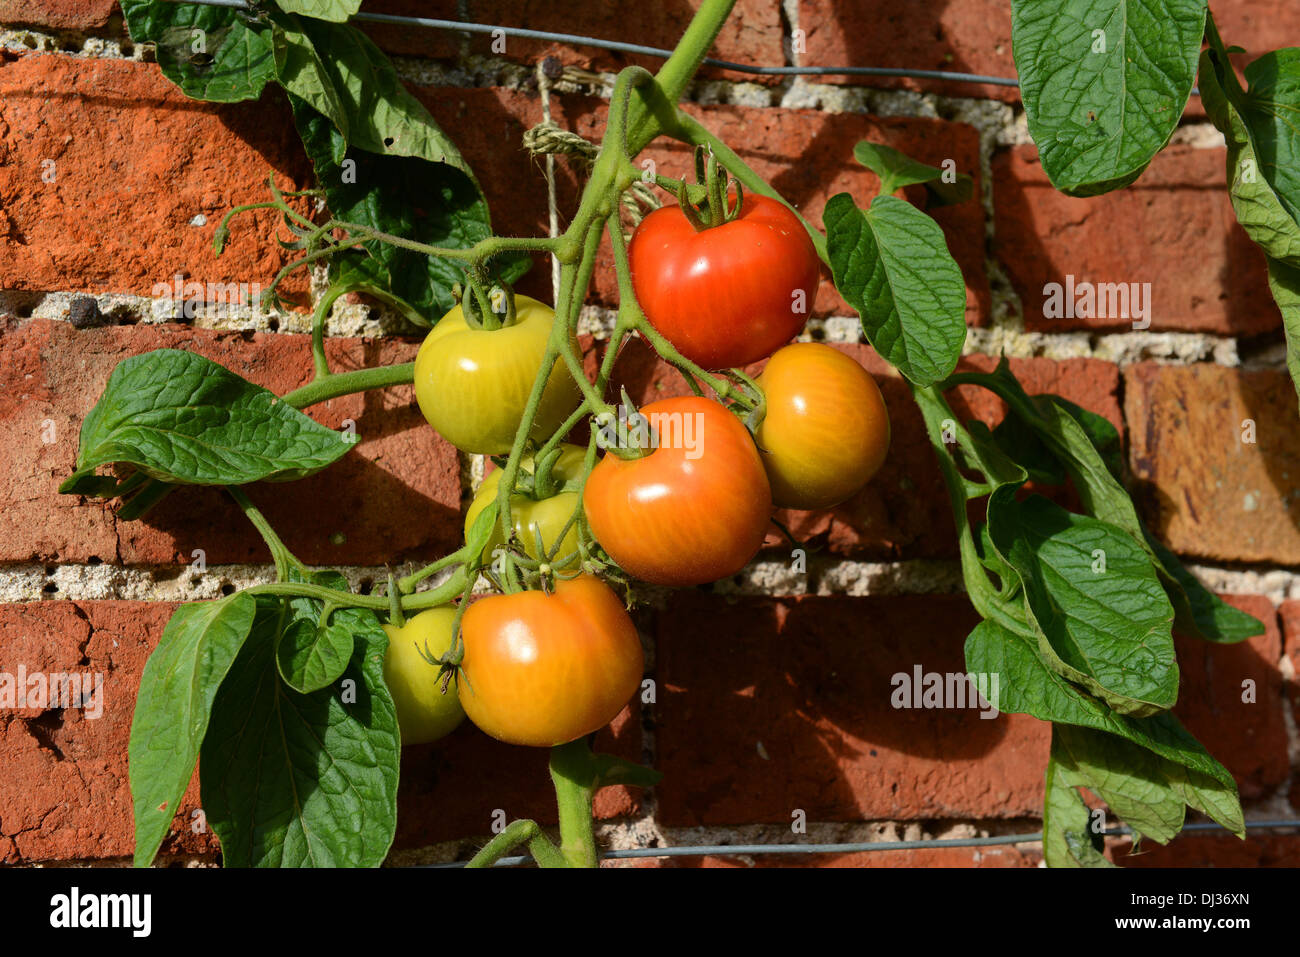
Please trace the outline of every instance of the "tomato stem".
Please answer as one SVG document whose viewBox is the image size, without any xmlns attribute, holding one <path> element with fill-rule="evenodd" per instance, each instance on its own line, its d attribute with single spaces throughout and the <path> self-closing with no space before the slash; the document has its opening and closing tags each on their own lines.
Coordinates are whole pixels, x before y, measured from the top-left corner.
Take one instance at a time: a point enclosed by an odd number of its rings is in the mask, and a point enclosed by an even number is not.
<svg viewBox="0 0 1300 957">
<path fill-rule="evenodd" d="M 524 819 L 511 822 L 501 833 L 496 835 L 466 864 L 467 868 L 477 869 L 490 867 L 520 845 L 527 844 L 531 855 L 541 868 L 559 868 L 568 866 L 565 860 L 536 822 Z"/>
<path fill-rule="evenodd" d="M 560 852 L 569 867 L 592 868 L 598 866 L 598 854 L 593 828 L 593 801 L 596 784 L 597 770 L 593 755 L 584 737 L 551 749 L 550 772 L 556 792 L 561 841 Z"/>
</svg>

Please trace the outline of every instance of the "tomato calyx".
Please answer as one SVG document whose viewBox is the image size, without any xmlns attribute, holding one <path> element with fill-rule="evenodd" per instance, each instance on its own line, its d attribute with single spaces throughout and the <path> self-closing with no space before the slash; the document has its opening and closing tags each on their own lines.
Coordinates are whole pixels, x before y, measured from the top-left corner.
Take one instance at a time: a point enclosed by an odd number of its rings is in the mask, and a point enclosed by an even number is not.
<svg viewBox="0 0 1300 957">
<path fill-rule="evenodd" d="M 485 289 L 481 276 L 476 277 L 472 272 L 467 278 L 468 290 L 458 284 L 452 291 L 461 306 L 468 326 L 474 330 L 493 331 L 514 325 L 517 318 L 517 309 L 513 290 L 501 284 L 495 284 Z"/>
<path fill-rule="evenodd" d="M 711 149 L 701 146 L 695 149 L 696 185 L 704 187 L 704 200 L 698 206 L 690 202 L 690 186 L 684 181 L 676 181 L 675 190 L 681 211 L 697 232 L 719 227 L 736 219 L 741 214 L 744 198 L 744 190 L 740 181 L 732 178 L 718 162 Z M 735 201 L 732 205 L 733 186 Z"/>
</svg>

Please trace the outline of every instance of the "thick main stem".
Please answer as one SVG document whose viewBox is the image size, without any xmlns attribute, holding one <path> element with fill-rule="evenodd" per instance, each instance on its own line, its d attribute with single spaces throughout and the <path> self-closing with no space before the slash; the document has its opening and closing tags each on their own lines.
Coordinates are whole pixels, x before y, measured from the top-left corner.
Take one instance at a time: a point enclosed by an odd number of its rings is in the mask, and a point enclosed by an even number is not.
<svg viewBox="0 0 1300 957">
<path fill-rule="evenodd" d="M 592 754 L 585 740 L 581 739 L 554 747 L 551 753 L 550 770 L 556 793 L 561 841 L 560 852 L 570 867 L 592 868 L 597 866 L 599 858 L 592 826 L 592 807 L 595 788 L 595 771 Z"/>
</svg>

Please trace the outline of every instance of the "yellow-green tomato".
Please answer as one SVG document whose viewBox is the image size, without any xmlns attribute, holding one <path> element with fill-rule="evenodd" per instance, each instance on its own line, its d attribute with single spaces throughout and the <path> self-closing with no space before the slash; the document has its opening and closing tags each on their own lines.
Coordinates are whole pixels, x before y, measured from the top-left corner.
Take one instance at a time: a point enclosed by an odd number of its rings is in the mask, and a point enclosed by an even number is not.
<svg viewBox="0 0 1300 957">
<path fill-rule="evenodd" d="M 468 323 L 460 304 L 449 311 L 428 333 L 415 359 L 414 381 L 417 400 L 424 418 L 446 439 L 464 452 L 497 455 L 509 452 L 546 350 L 554 319 L 553 309 L 536 300 L 517 294 L 515 321 L 497 330 L 475 329 Z M 561 360 L 554 365 L 540 403 L 531 434 L 540 440 L 550 436 L 579 404 L 579 391 Z"/>
<path fill-rule="evenodd" d="M 412 617 L 400 628 L 390 624 L 382 625 L 390 640 L 384 663 L 384 679 L 395 703 L 402 745 L 429 743 L 444 737 L 457 727 L 465 716 L 454 685 L 449 685 L 449 693 L 442 693 L 439 666 L 428 662 L 421 654 L 421 648 L 436 658 L 444 655 L 451 648 L 455 611 L 447 606 L 424 610 Z"/>
<path fill-rule="evenodd" d="M 528 556 L 544 561 L 545 555 L 539 552 L 536 545 L 539 535 L 544 549 L 551 552 L 558 537 L 580 504 L 580 495 L 577 491 L 561 492 L 540 500 L 518 492 L 511 497 L 511 513 L 513 527 Z M 557 486 L 581 477 L 586 449 L 564 443 L 558 458 L 552 466 L 551 475 Z M 497 469 L 487 476 L 466 513 L 465 532 L 467 538 L 478 515 L 497 498 L 502 471 Z M 554 553 L 556 560 L 573 555 L 570 561 L 557 563 L 555 567 L 562 570 L 576 567 L 581 561 L 576 553 L 578 538 L 576 520 L 565 532 L 560 546 Z M 486 548 L 486 555 L 503 543 L 498 524 Z M 527 457 L 520 461 L 520 470 L 532 475 L 534 468 L 533 458 Z"/>
</svg>

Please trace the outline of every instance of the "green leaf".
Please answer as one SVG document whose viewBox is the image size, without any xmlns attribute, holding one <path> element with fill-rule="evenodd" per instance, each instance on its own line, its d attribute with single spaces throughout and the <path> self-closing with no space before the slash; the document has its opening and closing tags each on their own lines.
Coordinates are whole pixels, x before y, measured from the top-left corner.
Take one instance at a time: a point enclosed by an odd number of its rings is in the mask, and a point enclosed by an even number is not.
<svg viewBox="0 0 1300 957">
<path fill-rule="evenodd" d="M 942 231 L 932 219 L 904 201 L 888 196 L 876 196 L 868 212 L 861 211 L 847 192 L 831 197 L 822 216 L 827 230 L 829 258 L 836 287 L 861 316 L 866 336 L 877 352 L 917 385 L 928 385 L 947 377 L 956 366 L 966 337 L 964 278 L 947 248 Z"/>
<path fill-rule="evenodd" d="M 1186 569 L 1175 555 L 1152 535 L 1144 526 L 1143 530 L 1149 547 L 1155 554 L 1164 573 L 1162 580 L 1175 610 L 1174 628 L 1179 633 L 1217 643 L 1235 643 L 1265 632 L 1264 624 L 1252 616 L 1228 604 L 1207 589 Z"/>
<path fill-rule="evenodd" d="M 114 370 L 98 402 L 83 422 L 76 470 L 59 488 L 63 493 L 104 494 L 107 485 L 93 473 L 97 467 L 114 462 L 130 463 L 152 478 L 175 483 L 209 485 L 242 484 L 265 479 L 286 480 L 302 477 L 337 461 L 351 446 L 343 435 L 318 424 L 271 393 L 196 353 L 164 349 L 125 359 Z"/>
<path fill-rule="evenodd" d="M 294 690 L 308 694 L 334 683 L 344 672 L 352 656 L 356 642 L 364 635 L 367 641 L 379 640 L 383 635 L 379 620 L 372 610 L 361 608 L 334 609 L 325 627 L 318 627 L 324 606 L 320 600 L 299 596 L 290 600 L 293 619 L 282 633 L 277 649 L 277 664 L 281 678 Z M 344 598 L 351 594 L 345 577 L 333 570 L 317 571 L 305 577 L 296 569 L 291 569 L 290 581 L 305 581 L 338 590 Z"/>
<path fill-rule="evenodd" d="M 218 689 L 253 627 L 256 602 L 252 595 L 240 592 L 218 601 L 183 604 L 176 609 L 145 666 L 138 691 L 128 747 L 129 774 L 135 821 L 135 866 L 148 866 L 156 855 L 194 771 Z"/>
<path fill-rule="evenodd" d="M 157 62 L 166 76 L 192 98 L 220 102 L 232 102 L 258 98 L 265 86 L 275 75 L 270 24 L 244 11 L 229 8 L 186 3 L 156 2 L 149 0 L 121 0 L 120 5 L 131 37 L 136 43 L 151 42 L 155 44 Z"/>
<path fill-rule="evenodd" d="M 890 147 L 861 140 L 854 148 L 854 155 L 857 161 L 874 172 L 881 180 L 881 195 L 891 195 L 897 190 L 909 185 L 924 184 L 936 205 L 949 205 L 967 200 L 973 195 L 973 180 L 969 175 L 954 173 L 922 163 Z"/>
<path fill-rule="evenodd" d="M 359 11 L 362 0 L 275 0 L 276 4 L 286 13 L 299 14 L 319 19 L 337 22 L 345 22 Z"/>
<path fill-rule="evenodd" d="M 1104 857 L 1104 835 L 1093 827 L 1093 815 L 1078 792 L 1078 776 L 1056 759 L 1056 736 L 1054 731 L 1052 754 L 1047 767 L 1043 827 L 1044 862 L 1050 867 L 1088 867 L 1109 868 L 1115 866 Z"/>
<path fill-rule="evenodd" d="M 1300 396 L 1300 269 L 1270 258 L 1268 266 L 1270 290 L 1282 314 L 1286 341 L 1286 359 L 1288 371 Z"/>
<path fill-rule="evenodd" d="M 1185 801 L 1170 785 L 1165 773 L 1167 763 L 1152 753 L 1114 736 L 1067 725 L 1053 727 L 1052 759 L 1059 763 L 1067 779 L 1085 785 L 1128 825 L 1142 835 L 1164 845 L 1181 831 L 1185 814 Z"/>
<path fill-rule="evenodd" d="M 378 866 L 386 855 L 395 833 L 399 751 L 395 708 L 381 676 L 387 636 L 361 633 L 346 672 L 337 684 L 304 696 L 281 683 L 275 659 L 282 603 L 262 599 L 251 639 L 246 643 L 217 696 L 200 760 L 202 799 L 207 818 L 220 840 L 226 866 Z"/>
<path fill-rule="evenodd" d="M 476 184 L 458 168 L 408 157 L 382 156 L 348 147 L 342 136 L 323 115 L 303 101 L 292 97 L 295 120 L 332 214 L 339 219 L 440 247 L 467 248 L 492 234 L 488 207 Z M 374 286 L 419 313 L 431 325 L 455 304 L 451 287 L 464 281 L 464 269 L 453 260 L 430 256 L 381 242 L 371 242 L 361 250 L 336 256 L 330 265 L 333 282 Z M 532 263 L 526 256 L 498 261 L 496 275 L 504 282 L 514 282 Z"/>
<path fill-rule="evenodd" d="M 406 90 L 388 58 L 365 34 L 350 25 L 309 19 L 299 21 L 299 28 L 317 50 L 327 51 L 327 55 L 317 58 L 322 65 L 321 82 L 329 81 L 348 121 L 347 143 L 369 152 L 419 158 L 452 166 L 472 177 L 472 173 L 454 144 L 445 134 L 421 102 Z"/>
<path fill-rule="evenodd" d="M 322 58 L 312 42 L 302 30 L 296 17 L 276 17 L 272 40 L 277 78 L 286 91 L 308 103 L 332 122 L 346 142 L 351 128 L 350 114 L 340 96 Z"/>
<path fill-rule="evenodd" d="M 1233 778 L 1178 721 L 1171 713 L 1163 712 L 1143 719 L 1115 713 L 1105 703 L 1080 689 L 1043 663 L 1035 637 L 1027 629 L 1016 631 L 992 621 L 984 621 L 971 632 L 965 647 L 967 667 L 971 673 L 999 675 L 998 686 L 990 694 L 1000 712 L 1027 714 L 1055 724 L 1068 724 L 1116 735 L 1223 786 L 1233 787 Z"/>
<path fill-rule="evenodd" d="M 1105 700 L 1114 710 L 1139 716 L 1170 708 L 1177 699 L 1178 671 L 1170 627 L 1174 613 L 1144 549 L 1122 530 L 1097 519 L 1072 514 L 1039 495 L 1017 502 L 1004 488 L 990 497 L 988 527 L 999 553 L 1017 570 L 1023 582 L 1026 606 L 1038 631 L 1040 651 L 1051 667 Z"/>
<path fill-rule="evenodd" d="M 1038 146 L 1043 167 L 1056 189 L 1074 195 L 1094 195 L 1128 185 L 1136 179 L 1168 141 L 1178 123 L 1193 87 L 1206 17 L 1206 0 L 1011 0 L 1013 48 L 1030 135 Z"/>
<path fill-rule="evenodd" d="M 1300 202 L 1300 186 L 1294 169 L 1280 169 L 1279 162 L 1294 162 L 1300 155 L 1300 139 L 1289 119 L 1300 106 L 1295 75 L 1297 50 L 1279 51 L 1251 64 L 1246 71 L 1248 81 L 1262 84 L 1261 89 L 1242 90 L 1215 30 L 1211 30 L 1211 46 L 1200 57 L 1200 92 L 1209 119 L 1224 135 L 1227 146 L 1226 172 L 1231 200 L 1238 222 L 1270 258 L 1300 268 L 1300 225 L 1297 221 L 1297 207 Z M 1269 97 L 1282 97 L 1279 103 Z"/>
</svg>

